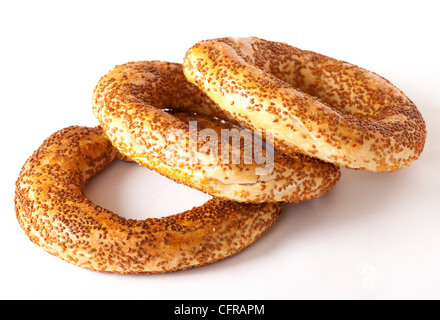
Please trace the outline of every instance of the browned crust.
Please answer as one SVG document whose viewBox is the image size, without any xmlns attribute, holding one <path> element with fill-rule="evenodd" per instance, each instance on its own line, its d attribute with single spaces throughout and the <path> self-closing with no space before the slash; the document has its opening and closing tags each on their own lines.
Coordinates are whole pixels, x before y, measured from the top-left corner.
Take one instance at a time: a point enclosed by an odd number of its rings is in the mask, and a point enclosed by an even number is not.
<svg viewBox="0 0 440 320">
<path fill-rule="evenodd" d="M 48 252 L 70 263 L 88 269 L 103 272 L 128 273 L 154 273 L 174 271 L 205 265 L 231 256 L 241 251 L 267 232 L 280 215 L 284 204 L 242 204 L 214 198 L 201 206 L 172 216 L 158 219 L 134 220 L 123 218 L 92 203 L 85 195 L 83 190 L 87 181 L 107 166 L 118 156 L 118 152 L 107 139 L 100 128 L 69 127 L 54 134 L 45 141 L 25 163 L 16 183 L 15 208 L 18 221 L 30 240 Z"/>
<path fill-rule="evenodd" d="M 182 130 L 181 139 L 189 144 L 191 140 L 188 131 L 188 118 L 178 118 L 167 109 L 178 112 L 197 113 L 192 117 L 205 127 L 218 130 L 232 126 L 215 119 L 232 120 L 215 105 L 202 91 L 185 79 L 181 64 L 157 61 L 140 61 L 117 66 L 101 79 L 95 89 L 92 102 L 94 113 L 113 145 L 124 155 L 149 168 L 157 171 L 172 180 L 221 198 L 235 201 L 259 203 L 264 202 L 297 202 L 316 198 L 332 189 L 340 177 L 339 167 L 300 155 L 292 154 L 288 157 L 279 155 L 275 156 L 274 171 L 269 175 L 258 175 L 256 169 L 264 165 L 250 164 L 227 164 L 211 161 L 209 156 L 199 154 L 200 158 L 209 158 L 202 163 L 192 163 L 188 161 L 192 155 L 182 148 L 176 150 L 171 147 L 172 142 L 168 134 L 172 128 Z M 230 145 L 231 151 L 235 147 Z"/>
<path fill-rule="evenodd" d="M 231 117 L 235 118 L 241 125 L 250 128 L 264 128 L 270 126 L 276 130 L 275 143 L 276 149 L 285 153 L 297 152 L 349 168 L 381 172 L 398 170 L 407 166 L 419 157 L 423 150 L 426 137 L 426 126 L 422 116 L 412 101 L 390 82 L 374 73 L 351 64 L 309 51 L 301 50 L 283 43 L 273 42 L 257 38 L 222 38 L 199 42 L 188 51 L 184 60 L 184 71 L 188 80 L 196 84 Z"/>
</svg>

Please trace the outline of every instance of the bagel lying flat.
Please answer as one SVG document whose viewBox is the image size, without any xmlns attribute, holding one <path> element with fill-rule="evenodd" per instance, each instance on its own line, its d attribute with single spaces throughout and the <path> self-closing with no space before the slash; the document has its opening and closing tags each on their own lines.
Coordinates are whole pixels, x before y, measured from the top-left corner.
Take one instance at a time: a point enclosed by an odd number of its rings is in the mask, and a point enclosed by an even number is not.
<svg viewBox="0 0 440 320">
<path fill-rule="evenodd" d="M 175 271 L 208 264 L 236 254 L 254 242 L 270 228 L 280 215 L 284 204 L 243 204 L 213 198 L 201 206 L 179 214 L 159 219 L 136 220 L 126 219 L 92 203 L 83 193 L 86 182 L 106 167 L 118 156 L 118 152 L 107 139 L 100 128 L 70 127 L 55 133 L 43 143 L 25 163 L 16 184 L 15 206 L 17 219 L 30 240 L 48 252 L 70 263 L 88 269 L 103 272 L 128 273 L 153 273 Z"/>
<path fill-rule="evenodd" d="M 425 122 L 413 102 L 387 80 L 362 68 L 317 53 L 301 50 L 283 43 L 272 42 L 257 38 L 223 38 L 199 42 L 188 51 L 184 60 L 184 72 L 188 80 L 196 84 L 222 109 L 243 126 L 251 129 L 274 128 L 276 150 L 288 154 L 297 152 L 345 167 L 379 172 L 399 170 L 406 167 L 420 155 L 423 150 L 426 136 Z"/>
<path fill-rule="evenodd" d="M 228 119 L 209 98 L 194 85 L 186 80 L 180 64 L 156 61 L 140 61 L 117 66 L 101 79 L 94 91 L 93 102 L 93 111 L 109 139 L 118 150 L 127 157 L 176 181 L 223 199 L 245 202 L 296 202 L 313 199 L 329 191 L 336 183 L 340 176 L 339 167 L 300 155 L 274 155 L 272 160 L 267 156 L 268 162 L 273 161 L 273 170 L 266 173 L 259 169 L 264 169 L 267 164 L 258 162 L 250 155 L 251 161 L 245 163 L 244 147 L 227 141 L 225 149 L 220 146 L 222 139 L 218 139 L 218 149 L 201 150 L 207 145 L 205 139 L 192 138 L 188 120 L 192 120 L 198 124 L 198 130 L 211 129 L 215 134 L 233 128 L 240 134 L 247 135 L 242 128 L 236 127 L 224 121 Z M 238 154 L 239 162 L 222 161 L 221 153 L 226 149 L 227 153 Z M 190 118 L 182 116 L 182 111 L 191 114 Z M 197 149 L 189 147 L 192 143 Z M 255 149 L 251 144 L 250 149 Z"/>
</svg>

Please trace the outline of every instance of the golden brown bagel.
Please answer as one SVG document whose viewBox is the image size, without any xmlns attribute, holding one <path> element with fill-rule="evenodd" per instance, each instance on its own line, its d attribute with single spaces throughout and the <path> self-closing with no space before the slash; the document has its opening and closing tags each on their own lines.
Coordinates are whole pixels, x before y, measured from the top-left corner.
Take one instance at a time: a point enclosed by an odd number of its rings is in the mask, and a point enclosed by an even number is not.
<svg viewBox="0 0 440 320">
<path fill-rule="evenodd" d="M 107 139 L 100 128 L 69 127 L 54 134 L 45 141 L 25 163 L 16 184 L 15 206 L 17 219 L 31 241 L 42 247 L 46 251 L 72 264 L 88 269 L 103 272 L 128 273 L 154 273 L 174 271 L 205 265 L 231 256 L 239 252 L 254 242 L 270 228 L 280 215 L 283 204 L 242 204 L 213 198 L 201 206 L 185 212 L 164 218 L 140 220 L 125 219 L 92 203 L 85 195 L 83 190 L 87 181 L 106 167 L 114 160 L 118 152 Z"/>
<path fill-rule="evenodd" d="M 200 151 L 205 143 L 196 140 L 197 150 L 193 151 L 186 147 L 194 141 L 189 132 L 188 120 L 196 120 L 200 129 L 210 128 L 218 133 L 223 129 L 229 129 L 234 126 L 216 118 L 228 119 L 209 98 L 194 85 L 186 81 L 181 64 L 156 61 L 140 61 L 117 66 L 101 79 L 95 89 L 92 102 L 94 113 L 111 142 L 121 153 L 142 165 L 154 170 L 171 179 L 223 199 L 245 202 L 296 202 L 313 199 L 329 191 L 336 183 L 340 176 L 339 169 L 332 165 L 300 155 L 275 155 L 272 172 L 268 174 L 261 174 L 257 171 L 267 164 L 256 164 L 255 158 L 248 163 L 243 160 L 243 148 L 236 147 L 231 143 L 227 143 L 227 149 L 239 154 L 240 163 L 222 162 L 219 156 L 221 150 L 207 154 Z M 179 132 L 177 140 L 185 142 L 180 147 L 174 148 L 175 136 L 169 132 Z M 194 113 L 191 118 L 183 117 L 181 112 Z M 169 112 L 170 108 L 182 116 Z M 190 161 L 195 158 L 204 161 Z M 242 134 L 243 129 L 237 127 Z"/>
<path fill-rule="evenodd" d="M 308 51 L 304 51 L 286 44 L 252 38 L 225 38 L 202 41 L 190 48 L 184 59 L 184 72 L 188 80 L 194 83 L 225 111 L 243 126 L 249 128 L 273 128 L 275 132 L 275 148 L 281 152 L 289 154 L 297 152 L 345 167 L 379 172 L 399 170 L 408 166 L 412 161 L 417 159 L 423 150 L 426 136 L 425 122 L 420 113 L 410 99 L 387 80 L 371 72 L 351 64 Z"/>
</svg>

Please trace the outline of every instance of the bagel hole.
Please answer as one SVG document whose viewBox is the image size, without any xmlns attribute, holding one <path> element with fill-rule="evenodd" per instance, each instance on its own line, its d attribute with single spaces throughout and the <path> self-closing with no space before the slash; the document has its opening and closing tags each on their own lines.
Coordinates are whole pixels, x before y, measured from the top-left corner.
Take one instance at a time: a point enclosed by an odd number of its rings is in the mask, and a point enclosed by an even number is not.
<svg viewBox="0 0 440 320">
<path fill-rule="evenodd" d="M 159 218 L 179 213 L 201 205 L 213 197 L 211 196 L 173 181 L 152 170 L 139 166 L 134 163 L 128 163 L 117 160 L 102 172 L 90 180 L 85 189 L 85 193 L 88 198 L 97 205 L 109 210 L 118 215 L 128 219 L 143 220 L 149 218 Z"/>
</svg>

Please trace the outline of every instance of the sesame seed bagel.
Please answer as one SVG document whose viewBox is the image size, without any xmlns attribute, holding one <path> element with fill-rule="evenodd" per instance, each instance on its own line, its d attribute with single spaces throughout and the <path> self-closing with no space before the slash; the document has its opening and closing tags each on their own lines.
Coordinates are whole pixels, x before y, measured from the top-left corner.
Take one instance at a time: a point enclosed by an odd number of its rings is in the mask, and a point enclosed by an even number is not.
<svg viewBox="0 0 440 320">
<path fill-rule="evenodd" d="M 30 240 L 48 252 L 70 263 L 84 268 L 101 272 L 128 273 L 156 273 L 174 271 L 205 265 L 234 255 L 247 247 L 268 231 L 280 215 L 283 203 L 244 204 L 213 198 L 201 206 L 178 214 L 162 218 L 139 220 L 126 219 L 92 203 L 84 194 L 84 188 L 88 180 L 100 172 L 118 156 L 118 152 L 108 140 L 100 128 L 70 127 L 53 134 L 41 145 L 25 163 L 16 184 L 15 206 L 17 219 Z"/>
<path fill-rule="evenodd" d="M 227 200 L 256 203 L 267 202 L 298 202 L 316 198 L 332 189 L 340 177 L 339 167 L 301 155 L 270 155 L 266 149 L 262 153 L 267 161 L 263 164 L 253 153 L 255 145 L 253 140 L 246 150 L 242 143 L 235 144 L 228 138 L 224 145 L 223 132 L 234 129 L 240 140 L 251 133 L 225 120 L 236 121 L 226 115 L 196 86 L 187 81 L 183 73 L 182 64 L 156 61 L 140 61 L 117 66 L 102 78 L 95 88 L 92 101 L 94 114 L 113 145 L 124 155 L 143 166 L 150 168 L 169 178 L 214 196 Z M 201 133 L 207 130 L 215 134 L 212 138 L 219 137 L 216 144 L 214 140 L 209 140 L 211 148 L 207 148 L 207 138 L 200 139 Z M 197 124 L 196 134 L 191 133 L 191 120 Z M 228 157 L 223 158 L 225 150 Z"/>
<path fill-rule="evenodd" d="M 275 132 L 275 148 L 280 152 L 288 154 L 298 152 L 337 165 L 376 172 L 395 171 L 406 167 L 419 157 L 424 147 L 426 136 L 425 122 L 417 108 L 405 94 L 381 76 L 346 62 L 340 61 L 314 52 L 301 50 L 286 44 L 251 37 L 247 38 L 225 38 L 202 41 L 190 48 L 184 59 L 184 72 L 188 80 L 196 84 L 221 108 L 243 126 L 249 128 L 273 128 Z"/>
</svg>

